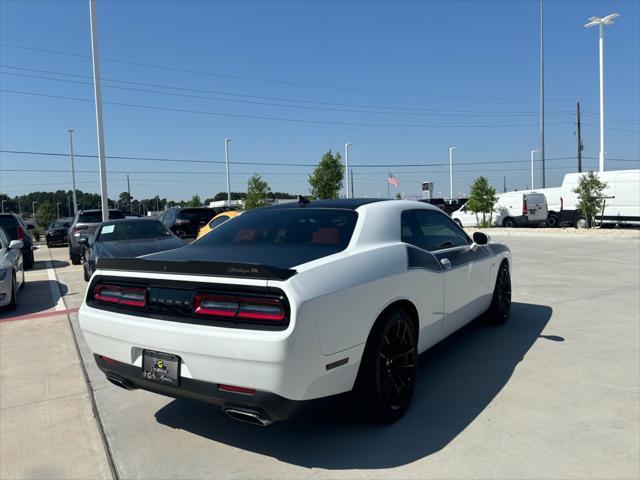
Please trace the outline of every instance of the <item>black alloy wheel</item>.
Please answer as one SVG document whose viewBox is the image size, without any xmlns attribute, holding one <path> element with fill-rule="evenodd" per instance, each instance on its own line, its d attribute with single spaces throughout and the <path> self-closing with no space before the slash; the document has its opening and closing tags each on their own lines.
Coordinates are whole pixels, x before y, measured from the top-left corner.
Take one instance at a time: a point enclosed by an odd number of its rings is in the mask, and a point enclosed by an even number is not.
<svg viewBox="0 0 640 480">
<path fill-rule="evenodd" d="M 368 340 L 364 353 L 354 391 L 354 406 L 360 414 L 373 423 L 391 423 L 402 417 L 409 405 L 415 388 L 417 372 L 417 333 L 413 322 L 408 313 L 401 309 L 392 309 L 376 322 Z"/>
<path fill-rule="evenodd" d="M 499 325 L 505 323 L 510 315 L 511 305 L 511 282 L 509 270 L 506 263 L 501 264 L 496 280 L 496 284 L 491 304 L 487 314 L 487 320 L 491 323 Z"/>
</svg>

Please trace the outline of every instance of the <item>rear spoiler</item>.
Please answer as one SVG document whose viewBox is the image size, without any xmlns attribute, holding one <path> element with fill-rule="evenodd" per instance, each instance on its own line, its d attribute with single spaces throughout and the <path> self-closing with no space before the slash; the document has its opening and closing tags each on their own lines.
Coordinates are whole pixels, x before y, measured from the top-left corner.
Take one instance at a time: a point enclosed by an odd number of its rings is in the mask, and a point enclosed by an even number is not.
<svg viewBox="0 0 640 480">
<path fill-rule="evenodd" d="M 111 270 L 161 273 L 219 276 L 228 277 L 236 277 L 254 279 L 286 280 L 296 274 L 296 270 L 259 264 L 195 260 L 177 261 L 148 260 L 141 258 L 124 258 L 113 257 L 109 258 L 99 258 L 97 262 L 97 268 L 103 270 Z"/>
</svg>

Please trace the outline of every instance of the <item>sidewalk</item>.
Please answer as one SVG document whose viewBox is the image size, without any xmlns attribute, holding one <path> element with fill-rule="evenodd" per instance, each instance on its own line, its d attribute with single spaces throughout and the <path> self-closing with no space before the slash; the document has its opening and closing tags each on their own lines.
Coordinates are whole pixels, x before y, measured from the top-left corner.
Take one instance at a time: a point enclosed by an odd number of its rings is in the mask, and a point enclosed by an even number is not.
<svg viewBox="0 0 640 480">
<path fill-rule="evenodd" d="M 27 284 L 19 294 L 18 301 L 24 305 L 15 312 L 0 312 L 0 479 L 24 478 L 111 479 L 111 473 L 96 420 L 93 416 L 91 402 L 72 335 L 61 291 L 64 287 L 58 284 L 48 251 L 36 251 L 36 264 L 34 270 L 26 272 Z M 24 311 L 26 303 L 31 307 Z"/>
</svg>

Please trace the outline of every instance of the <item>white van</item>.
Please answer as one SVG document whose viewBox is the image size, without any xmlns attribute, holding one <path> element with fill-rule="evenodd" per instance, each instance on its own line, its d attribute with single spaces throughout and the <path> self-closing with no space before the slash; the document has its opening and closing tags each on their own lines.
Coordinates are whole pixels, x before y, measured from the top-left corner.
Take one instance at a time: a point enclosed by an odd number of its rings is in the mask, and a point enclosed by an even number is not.
<svg viewBox="0 0 640 480">
<path fill-rule="evenodd" d="M 561 218 L 562 204 L 562 187 L 551 187 L 549 188 L 544 188 L 533 190 L 525 190 L 524 193 L 537 193 L 544 194 L 546 199 L 548 212 L 547 216 L 546 225 L 550 227 L 558 227 L 562 222 Z"/>
<path fill-rule="evenodd" d="M 630 170 L 608 171 L 597 174 L 599 179 L 607 183 L 607 187 L 604 192 L 604 196 L 614 198 L 606 198 L 604 212 L 596 216 L 596 222 L 604 226 L 612 226 L 616 224 L 627 225 L 640 225 L 640 169 Z M 584 173 L 565 174 L 561 189 L 561 201 L 563 206 L 561 215 L 563 219 L 573 222 L 579 229 L 587 226 L 586 220 L 578 208 L 578 196 L 572 191 L 576 187 L 580 178 Z"/>
<path fill-rule="evenodd" d="M 492 220 L 492 225 L 509 227 L 537 225 L 544 224 L 547 220 L 547 216 L 548 210 L 545 195 L 537 192 L 532 192 L 528 193 L 520 191 L 521 192 L 509 192 L 498 195 L 498 199 L 495 205 Z M 477 226 L 477 220 L 475 214 L 467 210 L 465 205 L 458 210 L 452 213 L 451 218 L 463 227 L 470 227 Z"/>
</svg>

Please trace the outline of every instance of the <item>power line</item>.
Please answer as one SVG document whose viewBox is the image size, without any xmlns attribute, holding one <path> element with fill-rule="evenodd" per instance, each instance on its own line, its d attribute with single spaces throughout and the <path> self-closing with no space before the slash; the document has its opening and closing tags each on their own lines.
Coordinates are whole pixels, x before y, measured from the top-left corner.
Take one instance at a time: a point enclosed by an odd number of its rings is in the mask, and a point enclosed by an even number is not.
<svg viewBox="0 0 640 480">
<path fill-rule="evenodd" d="M 538 124 L 469 124 L 463 125 L 441 124 L 400 124 L 354 122 L 314 120 L 254 115 L 236 114 L 224 112 L 217 112 L 198 110 L 156 106 L 107 101 L 101 103 L 110 105 L 182 113 L 190 113 L 204 115 L 259 120 L 278 121 L 283 122 L 304 124 L 327 125 L 404 128 L 497 128 L 530 127 Z M 1 92 L 23 95 L 42 97 L 94 103 L 92 99 L 40 93 L 7 89 L 0 89 Z M 548 124 L 557 125 L 567 125 L 567 122 L 557 122 Z"/>
<path fill-rule="evenodd" d="M 418 97 L 441 98 L 447 98 L 463 100 L 508 101 L 533 101 L 538 99 L 527 99 L 511 97 L 485 97 L 453 96 L 445 95 L 370 89 L 363 89 L 348 87 L 318 84 L 245 76 L 216 72 L 199 70 L 179 67 L 138 62 L 106 57 L 101 57 L 102 61 L 155 69 L 174 71 L 185 73 L 252 81 L 293 86 L 297 86 L 355 92 Z M 90 55 L 73 52 L 24 46 L 6 43 L 0 43 L 2 47 L 41 52 L 90 59 Z M 566 99 L 548 99 L 555 101 L 574 101 Z"/>
<path fill-rule="evenodd" d="M 506 111 L 472 110 L 431 109 L 420 107 L 388 106 L 325 102 L 279 97 L 275 97 L 241 94 L 230 92 L 180 87 L 151 83 L 127 81 L 117 79 L 103 78 L 103 81 L 182 91 L 249 98 L 278 101 L 284 101 L 298 103 L 308 103 L 316 105 L 321 105 L 375 109 L 406 110 L 424 112 L 477 115 L 503 115 L 507 116 L 532 115 L 537 115 L 537 112 L 529 111 Z M 0 65 L 0 67 L 5 68 L 79 78 L 91 79 L 91 76 L 55 71 L 5 65 Z M 2 72 L 7 74 L 73 83 L 83 84 L 83 82 L 74 82 L 69 80 L 7 72 Z M 567 114 L 573 112 L 562 111 L 549 112 L 553 114 Z M 367 110 L 366 113 L 395 113 L 393 112 L 374 112 Z M 234 101 L 230 99 L 216 98 L 217 100 Z M 209 97 L 194 96 L 194 98 L 201 98 L 212 99 Z M 353 111 L 351 110 L 335 109 L 339 111 Z M 169 93 L 156 91 L 151 93 Z M 123 88 L 121 87 L 111 86 L 111 88 Z M 260 102 L 244 102 L 261 104 Z M 358 113 L 362 110 L 352 110 Z M 398 111 L 396 114 L 405 114 Z M 147 91 L 145 90 L 133 90 L 137 91 Z M 295 108 L 289 105 L 287 107 Z"/>
</svg>

